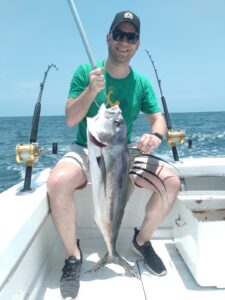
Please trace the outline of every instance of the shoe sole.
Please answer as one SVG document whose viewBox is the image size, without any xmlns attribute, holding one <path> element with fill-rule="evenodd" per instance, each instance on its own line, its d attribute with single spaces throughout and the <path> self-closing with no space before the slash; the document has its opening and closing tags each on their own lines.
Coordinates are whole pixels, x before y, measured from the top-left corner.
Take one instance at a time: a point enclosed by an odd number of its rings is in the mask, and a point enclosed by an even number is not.
<svg viewBox="0 0 225 300">
<path fill-rule="evenodd" d="M 148 266 L 148 264 L 147 264 L 144 262 L 144 263 L 146 267 L 153 275 L 161 277 L 161 276 L 165 276 L 167 273 L 167 271 L 166 270 L 161 272 L 162 273 L 157 273 Z M 144 261 L 144 257 L 135 247 L 132 242 L 132 250 L 137 254 L 142 257 L 143 261 Z"/>
</svg>

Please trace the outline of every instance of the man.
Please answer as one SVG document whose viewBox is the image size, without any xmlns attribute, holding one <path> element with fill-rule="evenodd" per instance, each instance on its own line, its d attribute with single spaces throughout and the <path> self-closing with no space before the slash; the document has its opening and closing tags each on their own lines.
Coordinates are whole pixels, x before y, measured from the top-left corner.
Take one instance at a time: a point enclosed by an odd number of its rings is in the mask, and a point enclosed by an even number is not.
<svg viewBox="0 0 225 300">
<path fill-rule="evenodd" d="M 107 60 L 98 63 L 97 69 L 93 70 L 89 64 L 79 66 L 73 77 L 66 106 L 66 117 L 68 126 L 74 126 L 78 124 L 77 138 L 72 151 L 64 156 L 53 169 L 48 180 L 48 190 L 50 207 L 53 220 L 66 249 L 67 255 L 60 284 L 61 293 L 64 298 L 69 297 L 75 298 L 79 290 L 79 279 L 82 260 L 82 254 L 76 234 L 76 209 L 73 197 L 73 191 L 84 187 L 88 182 L 86 136 L 86 116 L 94 116 L 97 112 L 101 103 L 107 103 L 112 106 L 118 104 L 122 110 L 127 127 L 129 144 L 133 123 L 140 111 L 145 113 L 151 125 L 151 132 L 145 134 L 139 139 L 138 148 L 145 153 L 150 153 L 159 146 L 166 132 L 165 121 L 159 109 L 155 95 L 147 79 L 131 69 L 129 62 L 138 49 L 140 42 L 140 20 L 135 14 L 129 11 L 124 11 L 116 14 L 107 37 L 108 53 Z M 155 164 L 147 167 L 154 173 L 139 171 L 139 175 L 133 172 L 132 179 L 135 185 L 151 190 L 153 193 L 146 206 L 145 215 L 140 230 L 135 228 L 133 243 L 133 249 L 142 256 L 147 266 L 152 273 L 159 276 L 165 275 L 167 271 L 161 259 L 155 252 L 149 240 L 155 230 L 169 212 L 176 198 L 180 185 L 179 178 L 167 166 Z M 157 174 L 164 183 L 166 189 L 166 204 L 162 205 L 162 195 L 165 191 L 163 186 L 153 174 Z M 145 160 L 142 165 L 147 166 Z"/>
</svg>

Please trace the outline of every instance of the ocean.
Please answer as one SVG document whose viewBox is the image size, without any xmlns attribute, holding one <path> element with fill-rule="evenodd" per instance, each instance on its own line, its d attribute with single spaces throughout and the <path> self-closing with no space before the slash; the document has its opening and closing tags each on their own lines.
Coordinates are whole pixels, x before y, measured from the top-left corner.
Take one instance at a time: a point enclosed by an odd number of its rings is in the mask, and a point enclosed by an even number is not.
<svg viewBox="0 0 225 300">
<path fill-rule="evenodd" d="M 206 112 L 196 113 L 171 113 L 171 119 L 174 130 L 181 130 L 185 131 L 186 139 L 184 144 L 177 145 L 178 154 L 180 160 L 192 157 L 214 157 L 225 156 L 225 112 Z M 16 162 L 15 153 L 15 148 L 17 144 L 25 144 L 29 142 L 32 121 L 32 117 L 0 117 L 0 193 L 13 185 L 24 179 L 25 171 L 25 165 Z M 33 173 L 37 173 L 47 167 L 53 167 L 59 158 L 68 151 L 73 140 L 74 140 L 76 128 L 67 128 L 65 121 L 65 117 L 61 116 L 41 116 L 40 118 L 37 142 L 43 150 L 38 160 L 33 167 Z M 133 138 L 139 137 L 142 133 L 149 132 L 149 126 L 144 114 L 140 114 L 135 124 L 133 131 Z M 171 147 L 164 141 L 153 154 L 161 157 L 169 161 L 173 161 L 173 157 Z M 58 143 L 58 154 L 52 154 L 52 143 Z M 191 149 L 188 144 L 188 140 L 193 141 Z"/>
</svg>

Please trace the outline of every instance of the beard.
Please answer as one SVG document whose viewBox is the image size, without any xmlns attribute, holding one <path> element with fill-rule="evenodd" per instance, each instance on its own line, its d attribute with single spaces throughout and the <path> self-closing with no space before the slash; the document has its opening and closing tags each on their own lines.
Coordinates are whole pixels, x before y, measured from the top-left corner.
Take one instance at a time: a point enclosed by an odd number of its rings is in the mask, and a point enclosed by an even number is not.
<svg viewBox="0 0 225 300">
<path fill-rule="evenodd" d="M 112 47 L 109 43 L 108 48 L 109 54 L 112 61 L 117 64 L 129 64 L 129 63 L 131 59 L 134 55 L 135 54 L 137 49 L 133 50 L 125 51 L 124 52 L 119 50 L 119 47 Z"/>
</svg>

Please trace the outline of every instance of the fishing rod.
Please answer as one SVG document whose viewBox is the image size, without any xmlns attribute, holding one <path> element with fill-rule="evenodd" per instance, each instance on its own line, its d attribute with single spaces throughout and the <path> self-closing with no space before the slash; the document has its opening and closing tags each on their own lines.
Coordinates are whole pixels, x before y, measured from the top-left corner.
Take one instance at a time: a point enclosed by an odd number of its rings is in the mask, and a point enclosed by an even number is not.
<svg viewBox="0 0 225 300">
<path fill-rule="evenodd" d="M 73 0 L 68 0 L 69 5 L 73 16 L 79 32 L 85 49 L 92 67 L 94 69 L 98 68 L 94 58 L 89 44 L 80 18 L 78 13 L 77 9 Z M 94 98 L 94 102 L 98 108 L 100 107 L 96 100 Z M 108 101 L 107 97 L 106 97 L 107 101 L 108 103 Z M 106 92 L 105 95 L 106 96 Z"/>
<path fill-rule="evenodd" d="M 148 51 L 149 50 L 145 50 L 153 66 L 154 71 L 156 76 L 160 92 L 162 105 L 163 107 L 166 122 L 167 128 L 167 142 L 171 147 L 173 155 L 174 161 L 179 161 L 179 157 L 176 145 L 179 144 L 183 144 L 185 140 L 185 135 L 184 131 L 177 131 L 173 130 L 172 122 L 170 116 L 168 109 L 166 100 L 163 94 L 161 85 L 161 81 L 159 78 L 157 70 L 155 66 L 155 64 L 151 56 Z M 185 180 L 181 177 L 180 179 L 181 183 L 181 190 L 186 190 Z"/>
<path fill-rule="evenodd" d="M 93 69 L 96 69 L 97 67 L 96 63 L 93 56 L 92 52 L 87 39 L 84 29 L 79 16 L 77 9 L 73 0 L 68 0 L 69 5 L 73 16 L 79 32 L 84 46 L 89 59 Z"/>
<path fill-rule="evenodd" d="M 171 146 L 174 160 L 177 161 L 179 161 L 179 157 L 176 145 L 179 143 L 180 144 L 184 143 L 185 139 L 185 133 L 182 131 L 174 131 L 173 129 L 171 120 L 167 105 L 167 103 L 162 91 L 161 82 L 160 78 L 159 80 L 157 69 L 156 69 L 154 61 L 153 61 L 151 56 L 148 51 L 149 50 L 145 50 L 153 66 L 154 71 L 156 76 L 160 92 L 161 98 L 161 100 L 163 107 L 166 123 L 168 131 L 167 134 L 167 143 Z"/>
<path fill-rule="evenodd" d="M 30 144 L 17 144 L 16 147 L 16 161 L 19 163 L 26 163 L 26 170 L 25 175 L 24 186 L 21 192 L 31 191 L 30 183 L 31 185 L 32 170 L 34 162 L 37 161 L 38 158 L 41 152 L 41 148 L 38 146 L 37 139 L 39 123 L 41 110 L 41 100 L 44 87 L 45 83 L 48 73 L 51 68 L 55 68 L 58 72 L 58 68 L 54 64 L 50 64 L 52 65 L 49 65 L 46 71 L 45 71 L 43 80 L 40 84 L 40 88 L 39 95 L 38 99 L 35 105 L 32 121 L 31 131 L 30 138 Z M 52 150 L 53 154 L 57 154 L 57 144 L 53 142 L 53 148 Z"/>
</svg>

